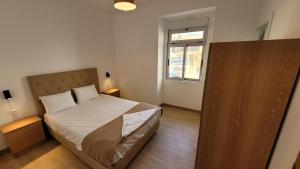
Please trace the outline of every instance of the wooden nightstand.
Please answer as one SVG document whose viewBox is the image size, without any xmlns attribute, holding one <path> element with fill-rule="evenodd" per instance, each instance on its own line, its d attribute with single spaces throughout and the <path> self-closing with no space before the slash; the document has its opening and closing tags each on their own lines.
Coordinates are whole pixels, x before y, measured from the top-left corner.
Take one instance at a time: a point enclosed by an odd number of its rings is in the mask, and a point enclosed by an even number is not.
<svg viewBox="0 0 300 169">
<path fill-rule="evenodd" d="M 7 142 L 11 151 L 16 157 L 20 155 L 30 148 L 31 147 L 46 140 L 43 128 L 41 119 L 40 118 L 36 116 L 32 116 L 32 117 L 25 118 L 1 127 L 0 129 L 4 135 Z"/>
<path fill-rule="evenodd" d="M 120 90 L 118 89 L 111 89 L 107 90 L 101 93 L 106 94 L 111 96 L 120 97 Z"/>
</svg>

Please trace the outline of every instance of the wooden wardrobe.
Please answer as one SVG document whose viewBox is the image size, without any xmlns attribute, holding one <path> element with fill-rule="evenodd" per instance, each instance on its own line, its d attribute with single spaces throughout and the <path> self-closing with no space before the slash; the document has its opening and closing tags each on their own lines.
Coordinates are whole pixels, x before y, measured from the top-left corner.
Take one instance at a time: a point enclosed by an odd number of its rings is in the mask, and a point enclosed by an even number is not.
<svg viewBox="0 0 300 169">
<path fill-rule="evenodd" d="M 298 155 L 298 156 L 294 165 L 294 168 L 292 169 L 300 169 L 300 151 Z"/>
<path fill-rule="evenodd" d="M 283 40 L 240 42 L 214 43 L 210 46 L 209 58 L 204 93 L 204 98 L 201 119 L 198 147 L 196 161 L 196 169 L 266 169 L 273 150 L 281 126 L 287 111 L 288 106 L 298 75 L 300 60 L 300 39 L 294 40 Z"/>
</svg>

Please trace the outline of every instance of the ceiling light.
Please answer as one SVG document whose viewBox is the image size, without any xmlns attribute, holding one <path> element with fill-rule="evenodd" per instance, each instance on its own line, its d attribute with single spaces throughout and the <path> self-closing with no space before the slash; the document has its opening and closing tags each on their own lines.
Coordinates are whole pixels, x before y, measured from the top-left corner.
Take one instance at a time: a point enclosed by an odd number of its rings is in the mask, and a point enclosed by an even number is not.
<svg viewBox="0 0 300 169">
<path fill-rule="evenodd" d="M 117 9 L 124 11 L 131 11 L 136 9 L 136 4 L 135 6 L 134 0 L 115 0 L 114 7 Z"/>
</svg>

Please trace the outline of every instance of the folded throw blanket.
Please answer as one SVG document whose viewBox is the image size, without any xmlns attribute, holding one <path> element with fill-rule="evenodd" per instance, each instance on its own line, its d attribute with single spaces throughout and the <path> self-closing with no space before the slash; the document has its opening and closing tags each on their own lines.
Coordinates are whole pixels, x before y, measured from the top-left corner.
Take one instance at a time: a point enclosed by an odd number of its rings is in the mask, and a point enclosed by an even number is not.
<svg viewBox="0 0 300 169">
<path fill-rule="evenodd" d="M 154 115 L 154 113 L 158 111 L 160 109 L 156 108 L 153 108 L 153 109 L 137 112 L 136 113 L 126 114 L 123 115 L 122 135 L 122 137 L 126 137 L 131 134 L 144 124 L 148 119 Z"/>
</svg>

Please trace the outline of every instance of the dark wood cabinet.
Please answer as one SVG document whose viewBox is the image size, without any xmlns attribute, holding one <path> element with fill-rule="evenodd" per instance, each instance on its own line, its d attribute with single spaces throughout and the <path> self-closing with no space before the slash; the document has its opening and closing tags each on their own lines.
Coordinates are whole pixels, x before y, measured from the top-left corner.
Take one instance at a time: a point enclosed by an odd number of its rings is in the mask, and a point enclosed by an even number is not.
<svg viewBox="0 0 300 169">
<path fill-rule="evenodd" d="M 196 163 L 196 169 L 266 169 L 281 124 L 287 109 L 289 100 L 298 74 L 300 62 L 300 40 L 273 40 L 271 41 L 237 42 L 217 43 L 211 44 L 205 85 L 204 96 Z"/>
<path fill-rule="evenodd" d="M 300 151 L 298 155 L 298 156 L 294 165 L 294 169 L 300 169 Z"/>
</svg>

